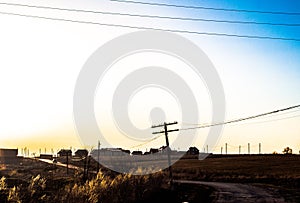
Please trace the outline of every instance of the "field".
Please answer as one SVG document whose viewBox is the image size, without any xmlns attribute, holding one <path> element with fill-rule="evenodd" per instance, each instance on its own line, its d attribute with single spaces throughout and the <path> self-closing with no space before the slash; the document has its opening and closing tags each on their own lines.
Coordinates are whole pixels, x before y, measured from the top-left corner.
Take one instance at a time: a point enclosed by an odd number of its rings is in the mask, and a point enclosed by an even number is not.
<svg viewBox="0 0 300 203">
<path fill-rule="evenodd" d="M 194 160 L 181 160 L 173 166 L 176 178 L 182 178 L 195 179 L 211 181 L 247 182 L 274 183 L 278 183 L 291 184 L 291 186 L 300 186 L 300 155 L 240 155 L 242 156 L 234 155 L 220 156 L 214 155 L 202 161 Z"/>
<path fill-rule="evenodd" d="M 269 191 L 280 195 L 288 202 L 300 202 L 300 155 L 243 155 L 239 156 L 237 155 L 219 156 L 215 155 L 201 161 L 195 160 L 181 160 L 173 166 L 174 175 L 174 179 L 196 180 L 218 182 L 239 183 L 255 185 Z"/>
<path fill-rule="evenodd" d="M 2 164 L 0 170 L 0 178 L 3 177 L 0 182 L 0 202 L 109 202 L 163 202 L 167 200 L 174 202 L 181 202 L 185 201 L 192 202 L 210 202 L 214 201 L 214 188 L 203 185 L 176 184 L 171 188 L 169 184 L 169 175 L 168 170 L 145 176 L 135 176 L 117 173 L 104 168 L 97 175 L 94 170 L 97 168 L 96 162 L 91 161 L 90 173 L 84 178 L 83 170 L 69 169 L 68 174 L 65 167 L 47 163 L 41 162 L 37 160 L 20 158 L 19 164 Z M 233 155 L 221 156 L 213 155 L 204 160 L 184 159 L 179 161 L 172 166 L 174 180 L 197 180 L 202 181 L 247 184 L 254 185 L 282 197 L 288 202 L 300 202 L 300 159 L 300 155 L 240 155 L 242 156 Z M 83 166 L 84 162 L 73 162 L 79 167 Z"/>
</svg>

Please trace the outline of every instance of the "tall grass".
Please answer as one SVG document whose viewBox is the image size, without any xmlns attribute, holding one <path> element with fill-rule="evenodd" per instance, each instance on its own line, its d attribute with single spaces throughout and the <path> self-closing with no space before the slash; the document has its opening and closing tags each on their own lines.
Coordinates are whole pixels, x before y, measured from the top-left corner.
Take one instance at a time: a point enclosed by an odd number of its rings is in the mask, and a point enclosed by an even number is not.
<svg viewBox="0 0 300 203">
<path fill-rule="evenodd" d="M 165 182 L 165 176 L 163 172 L 156 173 L 156 174 L 141 176 L 136 176 L 128 174 L 119 174 L 114 176 L 110 176 L 100 171 L 95 177 L 84 182 L 80 182 L 76 177 L 73 179 L 66 182 L 61 188 L 54 190 L 53 187 L 49 187 L 52 183 L 50 179 L 48 180 L 40 175 L 31 178 L 27 185 L 20 185 L 9 188 L 4 177 L 0 179 L 0 202 L 10 202 L 19 203 L 24 202 L 28 203 L 39 202 L 70 202 L 83 203 L 130 202 L 138 202 L 142 200 L 145 193 L 161 187 Z"/>
</svg>

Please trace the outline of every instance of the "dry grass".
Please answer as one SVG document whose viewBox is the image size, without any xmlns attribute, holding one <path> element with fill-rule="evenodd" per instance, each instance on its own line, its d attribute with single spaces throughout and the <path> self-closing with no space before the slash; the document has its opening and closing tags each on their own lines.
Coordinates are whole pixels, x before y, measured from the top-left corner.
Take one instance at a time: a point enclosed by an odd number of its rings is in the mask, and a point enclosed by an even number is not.
<svg viewBox="0 0 300 203">
<path fill-rule="evenodd" d="M 272 155 L 248 156 L 243 156 L 211 157 L 201 161 L 197 160 L 180 160 L 173 166 L 175 174 L 177 178 L 193 179 L 215 181 L 242 182 L 255 182 L 278 183 L 278 181 L 282 184 L 288 184 L 292 186 L 300 186 L 300 155 Z"/>
</svg>

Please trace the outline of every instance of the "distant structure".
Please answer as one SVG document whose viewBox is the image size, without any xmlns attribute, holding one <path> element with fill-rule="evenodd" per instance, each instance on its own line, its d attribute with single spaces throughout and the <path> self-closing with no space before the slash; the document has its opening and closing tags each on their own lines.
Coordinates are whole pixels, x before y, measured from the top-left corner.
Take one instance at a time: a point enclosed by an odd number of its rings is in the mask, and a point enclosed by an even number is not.
<svg viewBox="0 0 300 203">
<path fill-rule="evenodd" d="M 71 157 L 72 155 L 72 151 L 69 149 L 61 149 L 57 154 L 58 157 L 64 157 L 68 156 Z"/>
<path fill-rule="evenodd" d="M 52 160 L 53 159 L 53 155 L 51 154 L 40 154 L 40 158 L 39 156 L 40 159 L 45 159 Z"/>
<path fill-rule="evenodd" d="M 182 159 L 198 159 L 198 157 L 200 153 L 199 154 L 199 149 L 196 147 L 190 147 L 188 151 L 183 155 L 185 156 L 182 156 Z"/>
<path fill-rule="evenodd" d="M 151 148 L 149 152 L 150 152 L 150 154 L 158 153 L 159 151 L 159 149 L 153 148 Z"/>
<path fill-rule="evenodd" d="M 0 163 L 8 164 L 9 163 L 17 163 L 18 159 L 17 158 L 18 153 L 18 149 L 0 149 Z"/>
<path fill-rule="evenodd" d="M 121 148 L 103 148 L 99 150 L 99 156 L 123 156 L 127 154 L 129 155 L 130 154 L 130 150 L 125 150 Z M 93 151 L 92 149 L 91 156 L 93 157 L 97 157 L 98 155 L 98 149 L 94 149 Z"/>
<path fill-rule="evenodd" d="M 121 151 L 129 155 L 130 155 L 130 150 L 121 149 Z"/>
<path fill-rule="evenodd" d="M 198 148 L 194 147 L 190 147 L 186 154 L 189 155 L 199 155 L 199 152 Z"/>
<path fill-rule="evenodd" d="M 82 157 L 87 157 L 88 155 L 88 150 L 84 149 L 78 149 L 75 153 L 75 157 L 84 158 Z"/>
<path fill-rule="evenodd" d="M 132 155 L 143 155 L 143 152 L 141 151 L 134 151 L 133 150 Z"/>
</svg>

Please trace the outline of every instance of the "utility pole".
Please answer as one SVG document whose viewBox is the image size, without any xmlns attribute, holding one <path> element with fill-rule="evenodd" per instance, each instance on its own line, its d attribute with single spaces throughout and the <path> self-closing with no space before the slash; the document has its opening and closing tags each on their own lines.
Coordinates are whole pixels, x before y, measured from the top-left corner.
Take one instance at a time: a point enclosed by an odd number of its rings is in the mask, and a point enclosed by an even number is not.
<svg viewBox="0 0 300 203">
<path fill-rule="evenodd" d="M 172 132 L 179 131 L 179 129 L 169 130 L 166 128 L 170 125 L 174 125 L 179 123 L 176 120 L 175 122 L 169 123 L 164 122 L 163 124 L 157 125 L 153 125 L 152 128 L 163 127 L 164 127 L 164 130 L 163 131 L 155 132 L 151 133 L 153 134 L 157 134 L 164 133 L 165 135 L 166 145 L 168 157 L 169 173 L 170 179 L 170 183 L 172 187 L 173 183 L 173 179 L 171 163 L 171 154 L 170 156 L 171 150 L 169 146 L 168 132 Z"/>
<path fill-rule="evenodd" d="M 207 154 L 208 152 L 208 146 L 207 144 L 206 148 Z"/>
<path fill-rule="evenodd" d="M 223 147 L 221 147 L 221 154 L 222 156 L 223 148 Z"/>
<path fill-rule="evenodd" d="M 259 143 L 259 154 L 261 154 L 261 143 Z"/>
<path fill-rule="evenodd" d="M 225 143 L 225 152 L 227 156 L 227 143 Z"/>
<path fill-rule="evenodd" d="M 250 143 L 248 143 L 248 153 L 250 156 Z"/>
<path fill-rule="evenodd" d="M 97 172 L 99 172 L 100 166 L 100 148 L 101 144 L 99 140 L 98 142 L 98 146 L 97 155 Z"/>
<path fill-rule="evenodd" d="M 66 159 L 67 165 L 66 163 L 67 167 L 67 174 L 69 174 L 69 154 L 67 150 L 66 151 L 67 155 Z"/>
<path fill-rule="evenodd" d="M 241 153 L 241 145 L 239 145 L 239 156 Z"/>
</svg>

